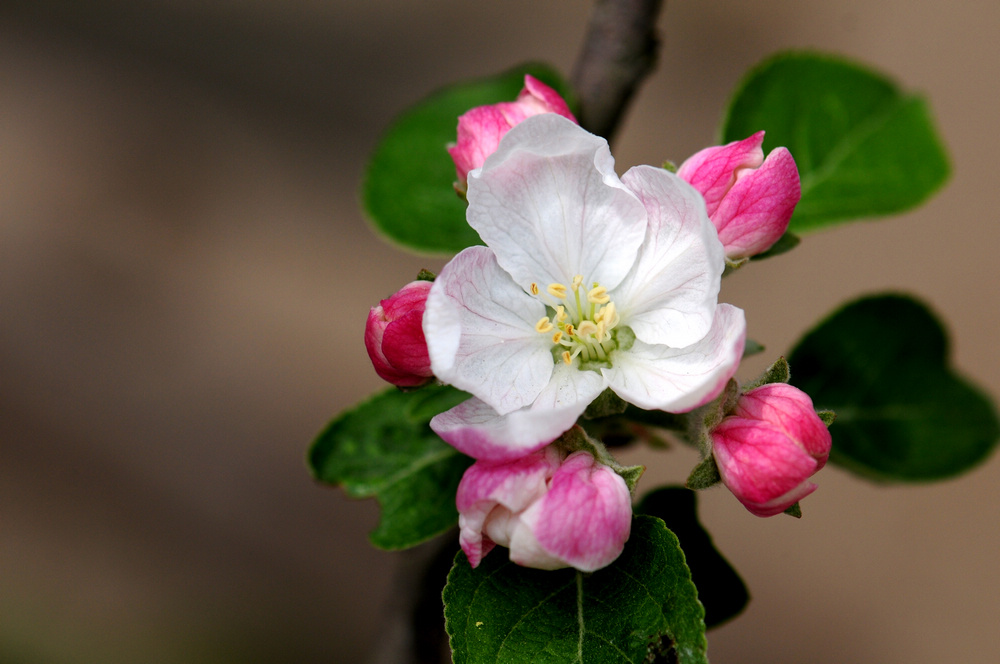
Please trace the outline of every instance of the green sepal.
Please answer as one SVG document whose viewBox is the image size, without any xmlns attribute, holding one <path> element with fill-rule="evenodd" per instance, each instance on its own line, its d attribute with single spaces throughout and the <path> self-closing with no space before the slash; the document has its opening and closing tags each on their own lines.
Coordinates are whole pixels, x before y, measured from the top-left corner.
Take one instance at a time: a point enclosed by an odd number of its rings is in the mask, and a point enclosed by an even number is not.
<svg viewBox="0 0 1000 664">
<path fill-rule="evenodd" d="M 594 419 L 622 414 L 626 411 L 629 404 L 608 387 L 592 402 L 588 406 L 582 416 L 587 419 Z"/>
<path fill-rule="evenodd" d="M 443 594 L 446 626 L 455 664 L 518 664 L 530 662 L 550 664 L 645 663 L 666 652 L 679 664 L 707 664 L 704 613 L 677 537 L 657 517 L 637 516 L 633 518 L 630 537 L 621 556 L 609 566 L 588 574 L 571 569 L 546 571 L 521 567 L 507 560 L 506 550 L 497 547 L 473 570 L 462 553 L 457 555 Z"/>
<path fill-rule="evenodd" d="M 425 269 L 421 269 L 418 273 L 416 280 L 421 281 L 426 281 L 433 282 L 436 278 L 436 274 L 430 271 Z"/>
<path fill-rule="evenodd" d="M 714 455 L 709 455 L 700 462 L 692 471 L 684 484 L 688 489 L 695 490 L 703 490 L 711 487 L 721 482 L 721 476 Z"/>
<path fill-rule="evenodd" d="M 802 512 L 801 507 L 799 502 L 797 502 L 787 508 L 783 513 L 798 519 L 802 518 Z"/>
<path fill-rule="evenodd" d="M 592 455 L 600 463 L 609 467 L 624 479 L 630 492 L 634 493 L 637 484 L 645 470 L 645 466 L 640 465 L 632 466 L 623 466 L 609 453 L 606 446 L 600 441 L 590 436 L 587 431 L 578 425 L 573 427 L 557 439 L 553 444 L 558 445 L 568 453 L 579 451 L 585 451 Z"/>
<path fill-rule="evenodd" d="M 636 508 L 636 512 L 661 518 L 678 539 L 691 572 L 692 580 L 697 588 L 699 600 L 705 608 L 705 622 L 708 629 L 712 628 L 738 615 L 746 606 L 749 601 L 749 594 L 743 581 L 735 570 L 715 546 L 710 535 L 700 523 L 697 513 L 697 495 L 692 491 L 678 487 L 664 487 L 647 494 Z"/>
<path fill-rule="evenodd" d="M 776 361 L 754 380 L 742 386 L 742 394 L 766 384 L 779 383 L 788 383 L 790 375 L 789 365 L 787 361 L 784 357 L 780 357 Z"/>
<path fill-rule="evenodd" d="M 827 428 L 828 428 L 835 422 L 836 418 L 836 413 L 831 410 L 821 410 L 816 413 Z"/>
<path fill-rule="evenodd" d="M 433 416 L 465 400 L 469 395 L 449 387 L 432 385 L 416 391 L 404 392 L 392 388 L 379 394 L 338 416 L 315 440 L 308 454 L 309 467 L 317 481 L 341 487 L 350 496 L 360 498 L 375 497 L 381 508 L 380 522 L 369 538 L 375 546 L 385 549 L 400 549 L 412 547 L 454 526 L 458 518 L 455 500 L 457 486 L 465 470 L 473 461 L 442 441 L 427 425 Z"/>
</svg>

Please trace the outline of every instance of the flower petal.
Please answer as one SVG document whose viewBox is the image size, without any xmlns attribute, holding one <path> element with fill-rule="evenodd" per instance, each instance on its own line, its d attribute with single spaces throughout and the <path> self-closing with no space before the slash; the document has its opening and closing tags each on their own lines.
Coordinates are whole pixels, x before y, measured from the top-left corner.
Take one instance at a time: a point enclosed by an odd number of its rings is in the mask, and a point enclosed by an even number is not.
<svg viewBox="0 0 1000 664">
<path fill-rule="evenodd" d="M 552 442 L 571 427 L 586 408 L 590 401 L 578 401 L 567 407 L 529 407 L 501 415 L 481 400 L 472 398 L 434 417 L 430 423 L 431 428 L 443 439 L 461 452 L 476 459 L 498 462 L 511 460 L 535 451 Z"/>
<path fill-rule="evenodd" d="M 498 543 L 504 546 L 509 546 L 509 536 L 503 535 L 506 517 L 522 511 L 546 492 L 548 480 L 559 466 L 560 456 L 557 450 L 550 448 L 524 456 L 509 463 L 499 464 L 478 461 L 467 469 L 459 485 L 456 496 L 456 506 L 459 512 L 460 543 L 472 567 L 476 567 L 484 556 Z M 495 537 L 490 539 L 485 533 L 488 518 L 496 523 L 490 525 Z"/>
<path fill-rule="evenodd" d="M 646 236 L 634 266 L 623 282 L 611 295 L 623 319 L 639 339 L 649 344 L 663 344 L 677 348 L 690 345 L 705 336 L 711 326 L 716 307 L 724 261 L 724 251 L 698 192 L 680 178 L 664 169 L 640 165 L 629 170 L 622 178 L 623 183 L 639 197 L 649 214 Z"/>
<path fill-rule="evenodd" d="M 537 334 L 533 325 L 546 313 L 543 304 L 520 289 L 497 264 L 492 252 L 487 247 L 471 247 L 460 253 L 446 265 L 435 281 L 427 300 L 423 323 L 423 327 L 433 372 L 438 378 L 480 398 L 501 414 L 513 411 L 532 403 L 549 381 L 554 366 L 548 336 Z"/>
<path fill-rule="evenodd" d="M 622 185 L 614 170 L 614 162 L 605 140 L 587 132 L 566 118 L 551 113 L 529 117 L 509 131 L 482 168 L 469 173 L 467 220 L 497 256 L 497 261 L 526 292 L 534 282 L 543 288 L 551 283 L 569 284 L 575 275 L 582 275 L 586 284 L 597 282 L 609 290 L 618 285 L 630 269 L 645 235 L 646 213 L 638 199 Z"/>
<path fill-rule="evenodd" d="M 550 569 L 568 565 L 585 572 L 591 572 L 610 564 L 620 555 L 629 536 L 632 514 L 630 493 L 623 479 L 607 466 L 596 464 L 593 456 L 586 452 L 578 452 L 568 456 L 552 477 L 548 492 L 521 514 L 521 522 L 533 537 L 512 537 L 509 557 L 515 562 L 545 569 Z M 539 550 L 547 554 L 544 560 L 539 554 Z"/>
<path fill-rule="evenodd" d="M 656 409 L 672 412 L 687 412 L 715 398 L 736 371 L 744 349 L 746 324 L 742 310 L 727 304 L 719 304 L 712 327 L 706 336 L 696 343 L 684 348 L 648 345 L 637 339 L 629 350 L 618 350 L 612 357 L 612 367 L 603 371 L 612 390 L 626 401 L 644 409 Z"/>
<path fill-rule="evenodd" d="M 747 138 L 721 146 L 713 146 L 697 152 L 682 163 L 677 172 L 678 176 L 690 183 L 704 196 L 709 216 L 713 216 L 725 196 L 735 182 L 740 171 L 759 167 L 764 159 L 762 148 L 764 137 L 764 131 L 759 131 Z"/>
</svg>

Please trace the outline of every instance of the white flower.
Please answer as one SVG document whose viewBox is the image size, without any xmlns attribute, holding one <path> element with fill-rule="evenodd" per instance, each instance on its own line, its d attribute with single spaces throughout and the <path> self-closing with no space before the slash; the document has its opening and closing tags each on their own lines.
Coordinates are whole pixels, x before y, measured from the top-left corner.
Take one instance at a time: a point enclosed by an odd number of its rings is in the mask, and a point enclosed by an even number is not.
<svg viewBox="0 0 1000 664">
<path fill-rule="evenodd" d="M 433 372 L 441 380 L 469 392 L 475 397 L 434 418 L 430 426 L 455 448 L 478 459 L 500 460 L 516 458 L 544 446 L 566 431 L 602 391 L 609 387 L 624 400 L 642 408 L 684 413 L 714 398 L 735 371 L 744 348 L 745 326 L 742 310 L 716 302 L 724 263 L 723 249 L 698 192 L 667 170 L 646 166 L 633 167 L 619 180 L 607 142 L 556 114 L 530 117 L 511 129 L 482 167 L 469 173 L 467 220 L 487 245 L 465 249 L 442 269 L 427 300 L 423 324 Z"/>
</svg>

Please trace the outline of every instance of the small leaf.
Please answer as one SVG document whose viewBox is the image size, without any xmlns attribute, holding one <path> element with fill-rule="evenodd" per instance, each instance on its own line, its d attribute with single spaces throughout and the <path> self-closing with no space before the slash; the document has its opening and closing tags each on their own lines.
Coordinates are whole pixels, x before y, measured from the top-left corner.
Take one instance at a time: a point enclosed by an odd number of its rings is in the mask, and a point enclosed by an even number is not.
<svg viewBox="0 0 1000 664">
<path fill-rule="evenodd" d="M 352 497 L 377 497 L 382 512 L 378 528 L 369 535 L 374 545 L 385 549 L 398 549 L 411 547 L 440 533 L 457 524 L 458 516 L 455 501 L 457 486 L 465 470 L 473 461 L 445 443 L 427 425 L 432 417 L 466 399 L 468 395 L 449 387 L 429 386 L 409 393 L 390 389 L 340 415 L 318 436 L 309 453 L 309 463 L 316 480 L 341 487 Z"/>
<path fill-rule="evenodd" d="M 742 580 L 734 569 L 715 547 L 711 537 L 699 522 L 697 515 L 697 496 L 695 492 L 679 487 L 665 487 L 647 494 L 635 510 L 639 513 L 647 514 L 661 518 L 678 539 L 682 548 L 701 602 L 705 608 L 705 623 L 709 629 L 737 616 L 749 603 L 749 594 Z"/>
<path fill-rule="evenodd" d="M 948 345 L 942 326 L 925 306 L 900 294 L 868 297 L 844 306 L 802 339 L 791 355 L 792 384 L 809 393 L 818 409 L 832 409 L 837 415 L 831 429 L 833 441 L 831 460 L 860 474 L 884 481 L 925 481 L 945 478 L 968 470 L 984 460 L 1000 439 L 1000 427 L 993 404 L 975 387 L 954 372 L 948 363 Z"/>
<path fill-rule="evenodd" d="M 745 393 L 757 387 L 768 384 L 779 383 L 786 383 L 789 381 L 790 369 L 787 360 L 783 357 L 779 357 L 773 364 L 754 380 L 742 386 L 742 393 Z"/>
<path fill-rule="evenodd" d="M 572 569 L 545 571 L 520 567 L 508 560 L 504 549 L 498 549 L 486 557 L 477 569 L 471 569 L 463 553 L 458 555 L 444 591 L 446 629 L 449 635 L 455 664 L 604 664 L 608 662 L 642 664 L 672 646 L 679 664 L 707 664 L 703 612 L 677 539 L 658 518 L 639 516 L 633 519 L 631 536 L 622 555 L 612 565 L 588 575 Z"/>
<path fill-rule="evenodd" d="M 753 69 L 741 83 L 730 104 L 722 129 L 723 143 L 742 139 L 762 129 L 766 131 L 766 151 L 780 145 L 788 148 L 795 159 L 801 176 L 802 195 L 788 230 L 800 233 L 855 219 L 899 213 L 920 204 L 943 185 L 949 174 L 948 160 L 925 101 L 921 97 L 902 92 L 890 78 L 863 66 L 824 54 L 793 52 L 776 55 Z"/>
<path fill-rule="evenodd" d="M 420 252 L 442 254 L 455 253 L 469 246 L 482 243 L 479 236 L 465 221 L 466 202 L 457 195 L 453 187 L 456 177 L 454 164 L 446 150 L 447 145 L 455 142 L 458 117 L 473 107 L 514 100 L 524 85 L 524 74 L 529 73 L 565 95 L 568 87 L 552 69 L 540 64 L 527 64 L 495 76 L 452 86 L 434 93 L 399 116 L 381 140 L 369 162 L 362 188 L 364 207 L 375 227 L 391 241 Z"/>
<path fill-rule="evenodd" d="M 685 486 L 689 489 L 694 491 L 707 489 L 721 482 L 721 476 L 714 456 L 710 455 L 698 464 L 692 471 L 686 481 Z"/>
</svg>

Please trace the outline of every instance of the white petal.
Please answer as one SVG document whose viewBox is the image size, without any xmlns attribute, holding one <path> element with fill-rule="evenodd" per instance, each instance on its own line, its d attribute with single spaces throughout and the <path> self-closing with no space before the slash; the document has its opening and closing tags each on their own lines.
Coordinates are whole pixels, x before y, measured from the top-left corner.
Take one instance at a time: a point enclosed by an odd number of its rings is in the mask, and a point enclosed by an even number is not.
<svg viewBox="0 0 1000 664">
<path fill-rule="evenodd" d="M 639 339 L 649 344 L 663 344 L 677 348 L 688 346 L 702 338 L 711 328 L 724 267 L 724 249 L 707 215 L 703 198 L 693 187 L 666 170 L 649 166 L 639 166 L 629 170 L 621 179 L 645 205 L 649 221 L 646 236 L 635 265 L 623 282 L 611 295 L 625 324 L 629 326 Z"/>
<path fill-rule="evenodd" d="M 543 304 L 519 288 L 497 264 L 492 252 L 487 247 L 471 247 L 460 253 L 447 264 L 435 281 L 427 300 L 423 324 L 433 373 L 442 381 L 474 394 L 500 413 L 510 412 L 532 403 L 549 381 L 553 366 L 549 337 L 535 331 L 534 324 L 546 314 Z"/>
<path fill-rule="evenodd" d="M 469 174 L 467 220 L 497 256 L 498 262 L 525 291 L 534 281 L 543 289 L 554 281 L 568 285 L 576 274 L 583 275 L 585 285 L 596 281 L 610 290 L 629 272 L 645 234 L 646 212 L 639 200 L 618 180 L 607 142 L 557 114 L 543 114 L 526 119 L 511 130 L 481 168 Z"/>
<path fill-rule="evenodd" d="M 472 398 L 434 417 L 430 423 L 431 428 L 443 439 L 461 452 L 478 460 L 495 461 L 510 461 L 535 451 L 552 442 L 571 427 L 586 408 L 590 401 L 578 402 L 558 408 L 526 408 L 503 415 L 499 414 L 483 401 Z"/>
<path fill-rule="evenodd" d="M 737 369 L 743 352 L 745 340 L 745 318 L 742 310 L 727 304 L 719 304 L 710 332 L 696 344 L 680 349 L 651 345 L 637 339 L 630 350 L 616 352 L 612 357 L 612 368 L 603 370 L 611 388 L 626 401 L 646 410 L 656 409 L 672 412 L 685 412 L 704 404 L 716 397 Z"/>
</svg>

